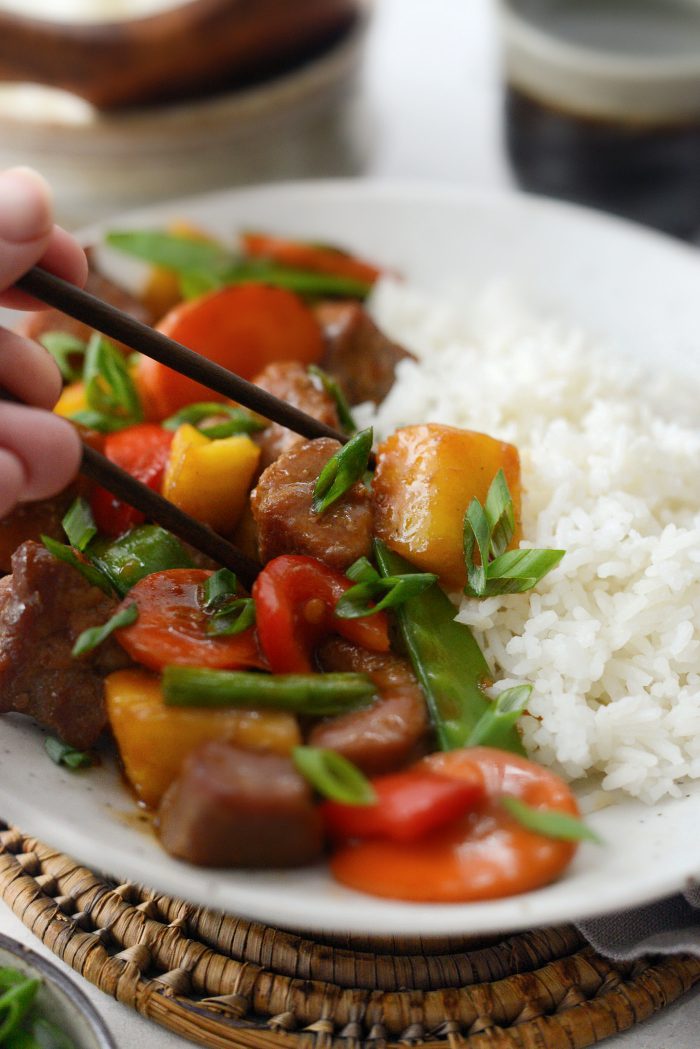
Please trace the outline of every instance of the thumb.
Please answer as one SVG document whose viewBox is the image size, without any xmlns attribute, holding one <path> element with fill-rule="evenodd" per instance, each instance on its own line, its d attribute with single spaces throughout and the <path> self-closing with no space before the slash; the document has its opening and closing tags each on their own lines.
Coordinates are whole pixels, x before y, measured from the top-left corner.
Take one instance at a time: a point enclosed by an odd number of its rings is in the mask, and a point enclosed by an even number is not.
<svg viewBox="0 0 700 1049">
<path fill-rule="evenodd" d="M 53 223 L 51 193 L 48 185 L 40 175 L 28 168 L 16 167 L 0 173 L 0 291 L 10 286 L 43 256 L 51 234 Z"/>
</svg>

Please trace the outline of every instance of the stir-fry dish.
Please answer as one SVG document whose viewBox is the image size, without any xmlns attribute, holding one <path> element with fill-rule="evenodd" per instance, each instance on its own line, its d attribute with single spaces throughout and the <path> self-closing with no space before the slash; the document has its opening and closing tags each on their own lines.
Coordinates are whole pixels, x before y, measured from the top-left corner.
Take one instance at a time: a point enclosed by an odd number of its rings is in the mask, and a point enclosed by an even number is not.
<svg viewBox="0 0 700 1049">
<path fill-rule="evenodd" d="M 102 739 L 112 737 L 134 798 L 150 813 L 163 848 L 179 860 L 214 868 L 290 868 L 327 860 L 338 882 L 365 893 L 412 901 L 456 902 L 497 898 L 536 889 L 561 875 L 582 839 L 594 840 L 565 781 L 527 758 L 517 727 L 533 691 L 528 684 L 500 688 L 468 627 L 456 620 L 455 595 L 478 599 L 528 592 L 565 556 L 564 550 L 521 547 L 519 449 L 495 437 L 430 421 L 401 428 L 380 442 L 354 422 L 353 406 L 383 400 L 408 352 L 379 331 L 363 304 L 382 270 L 336 248 L 247 231 L 235 252 L 186 225 L 166 232 L 116 231 L 107 238 L 112 247 L 150 264 L 150 277 L 139 301 L 94 271 L 91 291 L 346 435 L 349 440 L 307 439 L 222 398 L 188 378 L 50 310 L 32 317 L 24 328 L 54 355 L 67 382 L 56 412 L 73 420 L 87 439 L 117 465 L 229 540 L 261 566 L 253 579 L 238 579 L 106 491 L 83 480 L 53 500 L 22 506 L 0 526 L 0 710 L 32 716 L 49 734 L 45 748 L 53 761 L 86 776 Z"/>
</svg>

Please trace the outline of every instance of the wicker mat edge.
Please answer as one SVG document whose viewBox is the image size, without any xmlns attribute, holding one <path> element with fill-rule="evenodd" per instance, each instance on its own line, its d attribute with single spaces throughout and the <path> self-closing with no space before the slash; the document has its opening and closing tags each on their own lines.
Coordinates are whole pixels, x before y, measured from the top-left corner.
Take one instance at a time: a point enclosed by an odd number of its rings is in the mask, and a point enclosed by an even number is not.
<svg viewBox="0 0 700 1049">
<path fill-rule="evenodd" d="M 422 953 L 419 942 L 404 951 L 394 939 L 364 944 L 362 950 L 320 942 L 194 906 L 134 885 L 110 882 L 12 827 L 0 831 L 0 895 L 22 921 L 55 954 L 98 988 L 166 1029 L 213 1049 L 383 1049 L 404 1044 L 438 1049 L 582 1049 L 635 1025 L 677 999 L 700 981 L 700 959 L 687 956 L 644 959 L 635 963 L 615 963 L 597 954 L 569 927 L 514 935 L 484 946 L 453 939 Z"/>
</svg>

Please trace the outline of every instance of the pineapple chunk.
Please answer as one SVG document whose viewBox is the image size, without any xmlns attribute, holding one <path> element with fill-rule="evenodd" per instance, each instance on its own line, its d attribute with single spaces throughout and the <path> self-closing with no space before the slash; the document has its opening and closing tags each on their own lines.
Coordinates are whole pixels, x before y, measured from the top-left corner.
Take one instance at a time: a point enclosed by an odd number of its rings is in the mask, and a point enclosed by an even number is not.
<svg viewBox="0 0 700 1049">
<path fill-rule="evenodd" d="M 248 436 L 240 435 L 212 441 L 191 425 L 185 424 L 176 430 L 164 476 L 163 495 L 184 511 L 217 531 L 228 533 L 233 531 L 244 509 L 260 456 L 260 449 Z"/>
<path fill-rule="evenodd" d="M 484 434 L 433 423 L 402 428 L 390 436 L 377 450 L 377 467 L 373 484 L 376 534 L 393 550 L 423 570 L 437 573 L 445 585 L 455 589 L 463 587 L 467 579 L 463 553 L 463 521 L 466 510 L 473 497 L 484 503 L 490 485 L 499 469 L 503 469 L 513 500 L 517 531 L 511 545 L 517 546 L 519 539 L 520 503 L 521 492 L 519 455 L 515 447 Z"/>
<path fill-rule="evenodd" d="M 169 707 L 164 705 L 159 678 L 139 670 L 126 670 L 113 673 L 106 678 L 106 699 L 109 721 L 118 746 L 126 775 L 137 795 L 147 806 L 155 808 L 168 787 L 178 776 L 185 758 L 202 743 L 215 740 L 230 742 L 245 749 L 287 754 L 301 741 L 297 720 L 290 714 L 272 711 L 220 710 Z"/>
</svg>

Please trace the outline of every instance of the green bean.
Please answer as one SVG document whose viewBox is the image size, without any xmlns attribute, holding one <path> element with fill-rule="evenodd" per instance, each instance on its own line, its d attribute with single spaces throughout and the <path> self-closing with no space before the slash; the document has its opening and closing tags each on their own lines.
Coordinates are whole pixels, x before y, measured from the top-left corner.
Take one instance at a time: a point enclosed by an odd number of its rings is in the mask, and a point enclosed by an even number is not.
<svg viewBox="0 0 700 1049">
<path fill-rule="evenodd" d="M 338 714 L 370 705 L 376 692 L 375 687 L 369 678 L 361 674 L 347 673 L 270 675 L 261 673 L 174 666 L 165 668 L 163 679 L 163 694 L 166 705 L 217 708 L 267 709 L 288 711 L 309 716 L 321 716 Z"/>
</svg>

